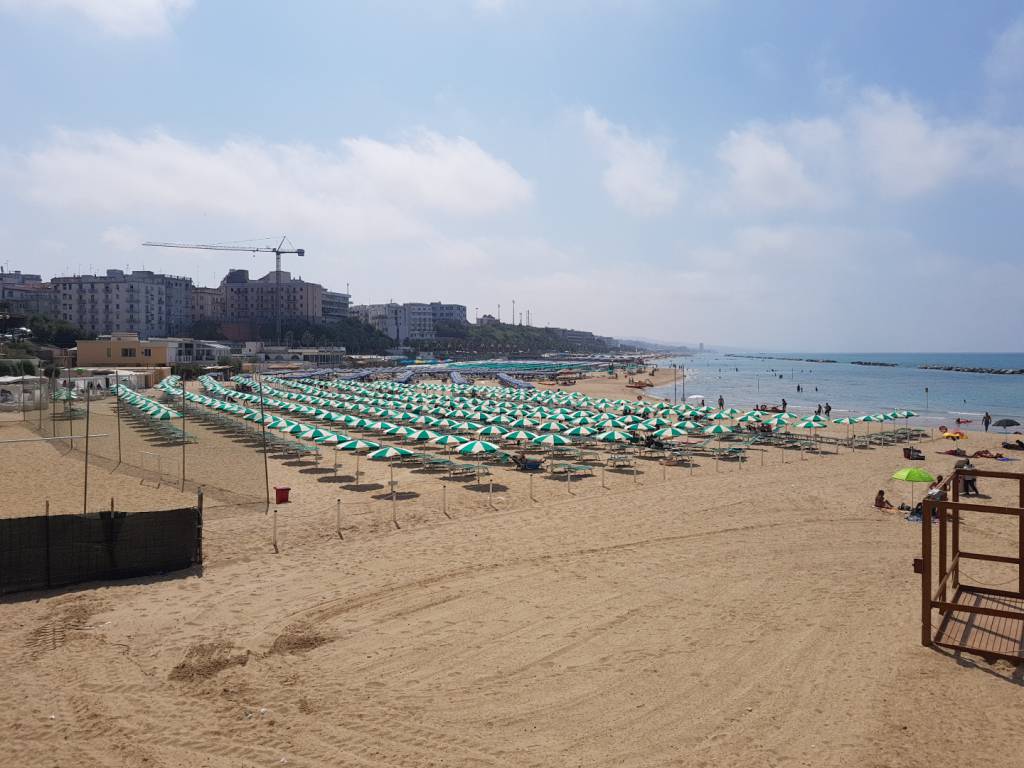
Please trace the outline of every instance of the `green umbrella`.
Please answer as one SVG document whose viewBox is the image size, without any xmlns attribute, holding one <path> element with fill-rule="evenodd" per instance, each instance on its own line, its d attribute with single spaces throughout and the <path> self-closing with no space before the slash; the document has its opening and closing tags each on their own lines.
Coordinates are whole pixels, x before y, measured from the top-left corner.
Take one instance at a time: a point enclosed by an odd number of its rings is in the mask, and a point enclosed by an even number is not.
<svg viewBox="0 0 1024 768">
<path fill-rule="evenodd" d="M 524 417 L 511 422 L 510 426 L 517 429 L 522 429 L 534 427 L 537 425 L 537 422 L 529 418 Z"/>
<path fill-rule="evenodd" d="M 572 427 L 564 432 L 565 435 L 574 436 L 590 436 L 596 433 L 596 430 L 590 427 L 582 425 L 578 425 Z"/>
<path fill-rule="evenodd" d="M 499 451 L 499 447 L 492 443 L 486 441 L 474 440 L 464 444 L 456 449 L 459 454 L 469 455 L 483 453 L 494 453 Z"/>
<path fill-rule="evenodd" d="M 330 433 L 322 437 L 313 439 L 316 443 L 324 445 L 336 445 L 341 442 L 346 442 L 349 438 L 346 436 L 335 433 Z"/>
<path fill-rule="evenodd" d="M 668 427 L 657 430 L 653 433 L 654 437 L 661 439 L 667 439 L 687 435 L 686 431 L 677 427 Z"/>
<path fill-rule="evenodd" d="M 916 467 L 910 467 L 899 470 L 892 475 L 892 479 L 899 480 L 911 483 L 912 500 L 911 505 L 913 508 L 914 504 L 913 485 L 917 483 L 931 483 L 936 480 L 931 474 L 924 470 Z"/>
<path fill-rule="evenodd" d="M 533 438 L 531 442 L 536 445 L 553 446 L 561 446 L 570 444 L 571 440 L 559 434 L 552 433 Z"/>
<path fill-rule="evenodd" d="M 563 430 L 563 425 L 557 421 L 547 421 L 537 425 L 537 430 L 548 432 L 559 432 Z"/>
</svg>

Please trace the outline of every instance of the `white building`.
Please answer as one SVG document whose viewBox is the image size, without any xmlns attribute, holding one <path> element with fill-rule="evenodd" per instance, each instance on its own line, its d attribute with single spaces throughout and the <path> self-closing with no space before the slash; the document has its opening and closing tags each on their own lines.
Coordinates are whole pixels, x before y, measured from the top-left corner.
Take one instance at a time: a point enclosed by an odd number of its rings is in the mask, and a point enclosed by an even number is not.
<svg viewBox="0 0 1024 768">
<path fill-rule="evenodd" d="M 375 328 L 382 333 L 400 344 L 410 341 L 421 340 L 428 340 L 436 338 L 436 324 L 440 322 L 459 323 L 467 323 L 466 307 L 462 305 L 437 302 L 425 303 L 414 302 L 402 304 L 391 302 L 386 304 L 359 305 L 352 307 L 352 314 Z"/>
</svg>

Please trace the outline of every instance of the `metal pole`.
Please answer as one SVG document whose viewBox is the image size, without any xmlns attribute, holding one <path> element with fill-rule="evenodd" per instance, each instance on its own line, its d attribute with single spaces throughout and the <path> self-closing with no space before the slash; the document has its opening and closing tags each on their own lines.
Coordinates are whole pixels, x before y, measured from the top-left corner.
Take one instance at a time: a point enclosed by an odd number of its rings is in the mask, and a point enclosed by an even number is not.
<svg viewBox="0 0 1024 768">
<path fill-rule="evenodd" d="M 263 400 L 262 387 L 259 382 L 259 373 L 257 370 L 256 375 L 256 380 L 258 387 L 257 393 L 259 397 L 260 413 L 261 417 L 260 422 L 261 426 L 262 444 L 264 463 L 265 488 L 266 500 L 266 509 L 269 509 L 270 502 L 269 485 L 269 472 L 267 451 L 266 430 L 264 405 Z"/>
<path fill-rule="evenodd" d="M 336 529 L 339 539 L 343 539 L 343 535 L 341 525 L 341 499 L 336 499 Z"/>
<path fill-rule="evenodd" d="M 186 474 L 186 429 L 185 414 L 186 390 L 184 373 L 182 374 L 180 383 L 182 392 L 181 411 L 182 450 L 181 467 L 181 490 L 184 491 Z"/>
<path fill-rule="evenodd" d="M 677 391 L 678 369 L 678 364 L 673 364 L 674 371 L 673 386 L 673 404 L 675 405 L 677 402 Z"/>
<path fill-rule="evenodd" d="M 115 401 L 117 425 L 118 457 L 118 467 L 122 461 L 121 423 L 121 416 L 120 401 L 121 401 L 119 385 L 119 374 L 116 368 L 115 370 Z"/>
<path fill-rule="evenodd" d="M 279 552 L 277 532 L 277 511 L 276 508 L 273 512 L 273 520 L 272 537 L 272 541 L 275 553 Z"/>
<path fill-rule="evenodd" d="M 91 409 L 90 406 L 91 400 L 90 395 L 90 391 L 87 386 L 86 391 L 86 413 L 85 436 L 86 441 L 85 446 L 84 478 L 83 501 L 83 516 L 87 511 L 88 489 L 89 444 L 90 416 Z"/>
<path fill-rule="evenodd" d="M 52 406 L 51 409 L 51 422 L 52 436 L 56 438 L 56 401 L 55 396 L 56 390 L 55 386 L 58 368 L 54 367 L 51 374 L 50 393 Z"/>
<path fill-rule="evenodd" d="M 686 396 L 686 383 L 685 364 L 680 364 L 683 372 L 682 379 L 682 391 L 683 399 L 685 402 Z"/>
</svg>

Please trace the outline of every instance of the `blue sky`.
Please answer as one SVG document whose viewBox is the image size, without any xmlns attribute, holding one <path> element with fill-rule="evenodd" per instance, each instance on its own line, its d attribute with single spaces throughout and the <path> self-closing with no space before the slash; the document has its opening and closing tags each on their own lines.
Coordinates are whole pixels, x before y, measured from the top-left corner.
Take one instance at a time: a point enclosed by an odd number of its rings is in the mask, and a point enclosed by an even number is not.
<svg viewBox="0 0 1024 768">
<path fill-rule="evenodd" d="M 295 274 L 353 293 L 357 302 L 443 299 L 509 317 L 512 300 L 541 324 L 581 327 L 607 334 L 783 350 L 1022 351 L 1024 270 L 1024 13 L 1018 3 L 729 3 L 710 0 L 459 0 L 350 2 L 187 0 L 0 0 L 0 178 L 0 236 L 7 245 L 4 266 L 54 275 L 130 266 L 193 275 L 200 284 L 215 285 L 229 267 L 269 270 L 265 258 L 140 248 L 142 239 L 224 242 L 286 233 L 308 256 L 286 264 Z"/>
</svg>

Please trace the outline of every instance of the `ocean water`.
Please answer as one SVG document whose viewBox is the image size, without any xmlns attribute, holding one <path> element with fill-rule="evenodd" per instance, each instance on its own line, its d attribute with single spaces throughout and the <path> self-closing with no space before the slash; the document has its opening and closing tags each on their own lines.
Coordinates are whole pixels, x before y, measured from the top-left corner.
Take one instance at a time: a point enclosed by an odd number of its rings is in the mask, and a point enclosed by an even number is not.
<svg viewBox="0 0 1024 768">
<path fill-rule="evenodd" d="M 677 363 L 686 370 L 685 396 L 703 395 L 709 405 L 715 405 L 720 394 L 730 406 L 745 408 L 757 403 L 779 404 L 784 396 L 791 411 L 807 412 L 828 401 L 833 407 L 833 418 L 906 408 L 920 413 L 920 422 L 951 425 L 957 417 L 973 421 L 964 427 L 981 429 L 980 419 L 986 410 L 996 419 L 1008 417 L 1024 423 L 1024 375 L 979 374 L 919 369 L 920 364 L 933 364 L 993 368 L 1024 368 L 1024 354 L 898 354 L 766 353 L 777 357 L 830 359 L 836 363 L 815 363 L 776 359 L 752 359 L 715 353 L 707 353 L 661 361 L 661 366 Z M 656 395 L 672 398 L 672 385 L 651 390 Z M 852 365 L 854 361 L 894 363 L 895 367 Z M 676 385 L 676 397 L 683 399 L 683 381 Z M 797 392 L 797 383 L 804 389 Z"/>
</svg>

